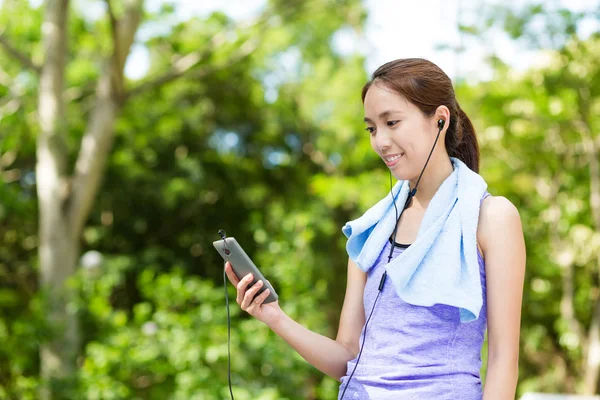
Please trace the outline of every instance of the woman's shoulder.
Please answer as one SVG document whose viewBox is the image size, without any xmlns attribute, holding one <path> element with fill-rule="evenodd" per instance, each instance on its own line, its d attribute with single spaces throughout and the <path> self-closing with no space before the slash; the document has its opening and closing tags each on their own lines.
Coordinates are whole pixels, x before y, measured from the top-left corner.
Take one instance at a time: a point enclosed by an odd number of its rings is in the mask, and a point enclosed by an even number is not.
<svg viewBox="0 0 600 400">
<path fill-rule="evenodd" d="M 477 239 L 484 254 L 490 243 L 493 243 L 494 236 L 504 236 L 512 233 L 521 232 L 521 219 L 517 207 L 509 200 L 502 196 L 494 196 L 490 195 L 483 199 L 480 209 L 479 216 L 479 220 L 477 232 Z"/>
<path fill-rule="evenodd" d="M 519 217 L 519 213 L 517 208 L 508 198 L 501 196 L 493 196 L 490 194 L 482 200 L 479 215 L 480 222 L 497 222 L 502 219 Z"/>
</svg>

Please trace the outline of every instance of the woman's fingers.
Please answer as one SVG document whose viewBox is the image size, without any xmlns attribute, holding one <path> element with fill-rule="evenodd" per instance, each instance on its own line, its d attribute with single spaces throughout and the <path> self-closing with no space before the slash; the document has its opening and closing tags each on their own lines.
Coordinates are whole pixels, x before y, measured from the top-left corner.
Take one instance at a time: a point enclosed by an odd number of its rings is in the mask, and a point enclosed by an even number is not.
<svg viewBox="0 0 600 400">
<path fill-rule="evenodd" d="M 251 305 L 255 295 L 263 286 L 263 282 L 260 280 L 254 284 L 251 288 L 247 290 L 244 296 L 241 306 L 242 309 L 245 310 Z"/>
<path fill-rule="evenodd" d="M 265 291 L 258 296 L 256 298 L 253 303 L 254 304 L 258 307 L 261 306 L 266 299 L 269 295 L 271 290 L 267 289 Z"/>
<path fill-rule="evenodd" d="M 260 280 L 255 283 L 252 287 L 248 289 L 248 285 L 252 282 L 254 278 L 252 274 L 248 274 L 241 279 L 239 279 L 233 270 L 230 262 L 226 262 L 224 267 L 226 275 L 230 281 L 237 289 L 236 303 L 240 304 L 241 309 L 251 314 L 253 314 L 263 303 L 271 292 L 267 289 L 258 296 L 255 295 L 264 287 L 264 283 Z"/>
<path fill-rule="evenodd" d="M 245 294 L 247 286 L 252 282 L 253 278 L 252 274 L 248 274 L 241 280 L 240 280 L 236 286 L 237 290 L 237 297 L 236 299 L 237 303 L 241 305 L 244 299 Z"/>
<path fill-rule="evenodd" d="M 271 290 L 267 289 L 266 290 L 254 299 L 250 305 L 246 310 L 248 313 L 253 314 L 256 310 L 260 308 L 260 307 L 268 296 L 269 296 L 270 291 Z"/>
<path fill-rule="evenodd" d="M 236 288 L 240 280 L 235 273 L 234 273 L 230 262 L 226 262 L 225 265 L 225 271 L 228 278 L 232 284 L 233 284 Z"/>
</svg>

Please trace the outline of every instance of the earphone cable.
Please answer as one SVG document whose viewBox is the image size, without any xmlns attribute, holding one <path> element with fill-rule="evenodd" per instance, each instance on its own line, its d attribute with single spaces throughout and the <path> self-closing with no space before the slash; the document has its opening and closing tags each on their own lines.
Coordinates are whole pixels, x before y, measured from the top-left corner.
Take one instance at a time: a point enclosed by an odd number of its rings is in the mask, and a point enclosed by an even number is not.
<svg viewBox="0 0 600 400">
<path fill-rule="evenodd" d="M 361 356 L 367 333 L 367 327 L 375 308 L 375 304 L 376 304 L 380 294 L 381 290 L 382 284 L 380 284 L 380 289 L 376 297 L 371 311 L 365 325 L 364 333 L 362 342 L 361 347 L 359 351 L 357 361 L 343 391 L 340 400 L 342 400 L 344 396 L 350 382 L 359 363 Z M 382 277 L 381 283 L 383 283 L 385 279 L 385 273 Z"/>
<path fill-rule="evenodd" d="M 349 378 L 340 398 L 340 400 L 344 397 L 347 388 L 355 372 L 360 360 L 367 333 L 367 327 L 370 319 L 374 311 L 375 306 L 380 295 L 383 284 L 387 275 L 385 270 L 380 282 L 379 289 L 378 293 L 372 307 L 372 309 L 367 320 L 365 324 L 365 328 L 363 338 L 356 363 L 354 368 Z M 398 211 L 396 206 L 394 197 L 393 192 L 392 175 L 390 170 L 390 193 L 392 197 L 392 201 L 395 209 L 396 221 L 398 221 Z M 394 233 L 396 230 L 394 228 Z M 390 258 L 391 260 L 391 253 Z M 389 258 L 388 261 L 389 264 Z"/>
<path fill-rule="evenodd" d="M 424 166 L 421 172 L 414 189 L 412 190 L 414 191 L 413 196 L 416 194 L 416 191 L 419 183 L 427 165 L 431 157 L 436 145 L 440 135 L 441 131 L 443 128 L 443 123 L 442 126 L 439 128 L 438 133 L 435 140 L 431 150 Z"/>
<path fill-rule="evenodd" d="M 390 192 L 395 209 L 396 223 L 392 235 L 392 241 L 388 258 L 388 265 L 392 258 L 395 239 L 399 221 L 403 213 L 408 207 L 412 199 L 416 194 L 418 185 L 431 157 L 443 128 L 443 123 L 442 123 L 425 164 L 420 174 L 414 189 L 409 192 L 407 199 L 399 215 L 393 193 L 392 178 L 391 169 L 390 172 Z M 387 276 L 387 270 L 382 275 L 377 296 L 373 304 L 372 309 L 365 324 L 363 338 L 357 359 L 357 361 L 350 376 L 346 383 L 345 387 L 340 398 L 342 400 L 359 363 L 366 337 L 368 323 L 373 313 L 380 294 Z"/>
<path fill-rule="evenodd" d="M 231 376 L 231 354 L 230 350 L 231 336 L 231 332 L 230 334 L 231 328 L 230 314 L 229 303 L 229 298 L 227 288 L 227 281 L 225 269 L 223 271 L 224 285 L 227 313 L 227 321 L 228 343 L 228 382 L 231 399 L 234 400 L 232 389 Z"/>
</svg>

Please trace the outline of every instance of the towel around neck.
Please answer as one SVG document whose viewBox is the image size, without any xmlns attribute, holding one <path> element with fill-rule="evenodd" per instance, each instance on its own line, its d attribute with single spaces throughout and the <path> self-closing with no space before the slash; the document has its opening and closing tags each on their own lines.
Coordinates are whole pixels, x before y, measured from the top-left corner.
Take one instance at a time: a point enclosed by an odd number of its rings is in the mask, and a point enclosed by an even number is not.
<svg viewBox="0 0 600 400">
<path fill-rule="evenodd" d="M 464 163 L 456 158 L 451 158 L 454 170 L 438 189 L 425 211 L 415 242 L 385 266 L 386 270 L 399 297 L 410 304 L 424 306 L 443 304 L 459 308 L 461 322 L 469 322 L 478 319 L 483 302 L 477 251 L 477 227 L 481 200 L 488 186 L 481 176 L 468 168 Z M 345 224 L 342 230 L 348 239 L 346 247 L 349 256 L 365 273 L 372 267 L 385 243 L 393 232 L 396 216 L 390 193 L 358 218 Z M 391 189 L 399 211 L 408 196 L 409 181 L 400 181 Z"/>
</svg>

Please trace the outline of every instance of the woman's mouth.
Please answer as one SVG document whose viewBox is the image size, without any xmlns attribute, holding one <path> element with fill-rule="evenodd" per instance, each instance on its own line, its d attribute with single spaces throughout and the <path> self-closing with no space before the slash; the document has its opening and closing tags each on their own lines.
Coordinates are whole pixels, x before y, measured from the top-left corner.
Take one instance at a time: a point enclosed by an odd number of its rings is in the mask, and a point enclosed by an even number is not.
<svg viewBox="0 0 600 400">
<path fill-rule="evenodd" d="M 398 154 L 394 154 L 386 156 L 383 157 L 384 160 L 387 166 L 391 168 L 391 167 L 395 166 L 398 162 L 404 155 L 404 153 L 400 153 Z"/>
</svg>

